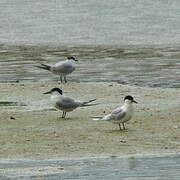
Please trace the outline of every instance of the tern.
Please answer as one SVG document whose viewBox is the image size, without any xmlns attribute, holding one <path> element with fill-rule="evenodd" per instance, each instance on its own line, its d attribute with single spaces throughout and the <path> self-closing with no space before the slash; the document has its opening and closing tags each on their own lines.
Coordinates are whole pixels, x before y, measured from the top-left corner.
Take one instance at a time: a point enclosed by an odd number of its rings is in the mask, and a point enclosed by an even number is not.
<svg viewBox="0 0 180 180">
<path fill-rule="evenodd" d="M 79 107 L 90 106 L 95 105 L 97 104 L 89 104 L 89 103 L 94 101 L 97 99 L 93 99 L 88 101 L 79 101 L 72 99 L 74 98 L 68 97 L 63 95 L 63 91 L 61 89 L 57 88 L 54 88 L 49 91 L 44 93 L 45 94 L 51 94 L 51 100 L 55 108 L 60 110 L 63 111 L 62 118 L 65 118 L 67 112 L 70 112 Z"/>
<path fill-rule="evenodd" d="M 109 121 L 116 124 L 119 124 L 119 129 L 121 130 L 125 130 L 125 125 L 124 123 L 128 121 L 132 118 L 134 109 L 133 107 L 133 103 L 137 103 L 133 98 L 133 97 L 129 95 L 124 98 L 124 104 L 122 106 L 118 107 L 109 114 L 105 116 L 100 118 L 94 117 L 93 120 L 96 120 Z M 122 123 L 122 128 L 121 126 Z"/>
<path fill-rule="evenodd" d="M 75 57 L 71 56 L 67 57 L 67 60 L 63 61 L 61 61 L 53 65 L 49 65 L 41 63 L 39 63 L 41 64 L 36 66 L 36 67 L 47 70 L 53 73 L 53 74 L 60 75 L 60 80 L 62 84 L 64 78 L 64 82 L 67 83 L 67 81 L 66 76 L 71 73 L 75 70 L 76 63 L 74 62 L 78 61 Z"/>
</svg>

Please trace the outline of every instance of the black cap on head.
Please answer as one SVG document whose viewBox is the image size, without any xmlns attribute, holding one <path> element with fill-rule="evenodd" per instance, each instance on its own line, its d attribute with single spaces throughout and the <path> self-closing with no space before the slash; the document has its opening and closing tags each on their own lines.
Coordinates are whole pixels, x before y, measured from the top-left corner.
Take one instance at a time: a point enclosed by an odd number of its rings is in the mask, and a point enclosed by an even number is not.
<svg viewBox="0 0 180 180">
<path fill-rule="evenodd" d="M 67 59 L 70 60 L 78 61 L 75 57 L 71 56 L 68 56 Z"/>
<path fill-rule="evenodd" d="M 57 92 L 62 95 L 63 93 L 61 89 L 59 88 L 52 88 L 54 89 L 50 89 L 52 90 L 44 93 L 45 94 L 49 94 L 53 92 Z"/>
<path fill-rule="evenodd" d="M 61 89 L 59 88 L 55 88 L 51 89 L 51 92 L 58 91 L 56 92 L 60 92 L 58 93 L 62 95 L 63 93 Z"/>
<path fill-rule="evenodd" d="M 129 95 L 125 97 L 124 100 L 125 102 L 125 100 L 129 100 L 135 103 L 137 103 L 133 98 L 133 97 Z"/>
</svg>

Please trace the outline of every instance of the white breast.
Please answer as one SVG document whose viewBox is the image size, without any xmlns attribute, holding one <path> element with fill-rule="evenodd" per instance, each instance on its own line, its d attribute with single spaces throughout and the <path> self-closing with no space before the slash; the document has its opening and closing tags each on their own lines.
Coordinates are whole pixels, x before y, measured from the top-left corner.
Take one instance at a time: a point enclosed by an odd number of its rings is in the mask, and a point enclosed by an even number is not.
<svg viewBox="0 0 180 180">
<path fill-rule="evenodd" d="M 126 122 L 130 120 L 131 119 L 133 115 L 133 110 L 134 112 L 133 107 L 133 105 L 131 104 L 125 104 L 123 108 L 124 108 L 124 110 L 126 113 L 125 117 L 122 119 L 122 122 Z"/>
</svg>

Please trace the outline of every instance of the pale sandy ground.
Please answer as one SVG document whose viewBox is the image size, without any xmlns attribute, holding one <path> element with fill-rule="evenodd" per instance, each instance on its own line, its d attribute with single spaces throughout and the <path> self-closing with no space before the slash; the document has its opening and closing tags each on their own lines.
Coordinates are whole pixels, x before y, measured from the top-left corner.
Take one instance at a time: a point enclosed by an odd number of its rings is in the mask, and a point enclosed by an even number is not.
<svg viewBox="0 0 180 180">
<path fill-rule="evenodd" d="M 180 89 L 145 88 L 126 86 L 114 83 L 80 83 L 70 82 L 61 85 L 55 82 L 52 83 L 46 82 L 40 83 L 30 83 L 26 84 L 18 83 L 0 83 L 0 101 L 9 100 L 15 100 L 26 103 L 28 106 L 11 107 L 7 106 L 1 106 L 0 114 L 0 158 L 31 158 L 35 159 L 62 158 L 96 157 L 105 156 L 116 156 L 137 154 L 176 153 L 180 152 Z M 68 114 L 66 119 L 62 119 L 60 111 L 41 110 L 44 108 L 47 109 L 51 107 L 49 100 L 49 95 L 41 94 L 51 89 L 53 87 L 61 87 L 66 95 L 73 97 L 80 100 L 86 100 L 96 98 L 99 105 L 85 108 L 80 108 Z M 119 131 L 118 126 L 110 123 L 91 120 L 90 116 L 101 116 L 108 113 L 119 105 L 123 103 L 123 99 L 125 95 L 132 95 L 139 104 L 135 105 L 135 113 L 133 119 L 126 124 L 127 130 L 123 131 Z"/>
</svg>

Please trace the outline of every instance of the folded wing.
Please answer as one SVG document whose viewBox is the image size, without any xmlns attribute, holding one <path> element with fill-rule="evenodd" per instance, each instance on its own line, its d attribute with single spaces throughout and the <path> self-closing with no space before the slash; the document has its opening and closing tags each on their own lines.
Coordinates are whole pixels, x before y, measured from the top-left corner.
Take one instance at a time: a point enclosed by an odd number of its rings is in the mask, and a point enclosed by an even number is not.
<svg viewBox="0 0 180 180">
<path fill-rule="evenodd" d="M 69 97 L 64 97 L 62 98 L 61 98 L 56 101 L 56 105 L 62 107 L 66 109 L 67 107 L 67 109 L 70 108 L 75 108 L 79 106 L 74 100 L 75 99 L 73 99 Z"/>
<path fill-rule="evenodd" d="M 111 117 L 111 118 L 117 120 L 115 119 L 119 120 L 125 117 L 126 113 L 123 109 L 119 108 L 115 109 L 113 112 L 112 110 Z"/>
<path fill-rule="evenodd" d="M 74 71 L 75 70 L 75 66 L 72 65 L 72 63 L 66 61 L 64 62 L 60 62 L 56 64 L 53 66 L 53 70 L 54 72 L 58 72 L 64 74 L 68 74 Z"/>
</svg>

